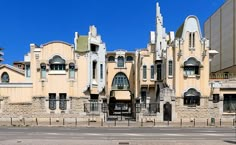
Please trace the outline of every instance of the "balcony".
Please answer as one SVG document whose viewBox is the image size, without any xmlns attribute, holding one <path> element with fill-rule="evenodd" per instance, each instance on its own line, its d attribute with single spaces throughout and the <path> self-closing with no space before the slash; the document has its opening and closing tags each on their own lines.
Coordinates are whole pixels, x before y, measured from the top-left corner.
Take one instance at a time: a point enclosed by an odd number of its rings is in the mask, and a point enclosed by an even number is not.
<svg viewBox="0 0 236 145">
<path fill-rule="evenodd" d="M 114 85 L 116 86 L 112 86 L 112 90 L 129 90 L 129 86 L 125 85 Z"/>
<path fill-rule="evenodd" d="M 210 79 L 213 80 L 222 80 L 231 79 L 235 79 L 236 81 L 236 74 L 234 73 L 211 73 L 210 75 Z"/>
</svg>

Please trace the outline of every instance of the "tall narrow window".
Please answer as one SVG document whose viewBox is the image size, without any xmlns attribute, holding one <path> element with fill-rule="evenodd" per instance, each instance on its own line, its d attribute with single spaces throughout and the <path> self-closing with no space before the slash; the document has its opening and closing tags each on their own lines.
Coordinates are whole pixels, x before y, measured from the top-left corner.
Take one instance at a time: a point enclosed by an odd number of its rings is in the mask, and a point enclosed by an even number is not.
<svg viewBox="0 0 236 145">
<path fill-rule="evenodd" d="M 51 110 L 55 110 L 56 108 L 56 94 L 54 93 L 49 93 L 49 109 Z"/>
<path fill-rule="evenodd" d="M 30 77 L 31 75 L 30 69 L 30 65 L 28 63 L 26 66 L 26 77 Z"/>
<path fill-rule="evenodd" d="M 100 79 L 103 79 L 103 64 L 100 64 Z"/>
<path fill-rule="evenodd" d="M 75 65 L 72 63 L 70 63 L 69 66 L 69 77 L 70 79 L 74 79 L 75 77 Z"/>
<path fill-rule="evenodd" d="M 93 79 L 96 79 L 96 72 L 97 62 L 95 61 L 93 61 Z"/>
<path fill-rule="evenodd" d="M 161 67 L 162 67 L 161 64 L 157 64 L 157 80 L 161 80 L 161 75 L 162 77 L 161 70 L 162 72 Z"/>
<path fill-rule="evenodd" d="M 154 65 L 151 65 L 151 79 L 154 79 Z"/>
<path fill-rule="evenodd" d="M 119 56 L 118 59 L 118 67 L 124 67 L 124 57 L 123 56 Z"/>
<path fill-rule="evenodd" d="M 41 64 L 41 78 L 46 78 L 46 64 Z"/>
<path fill-rule="evenodd" d="M 188 44 L 189 44 L 189 48 L 193 47 L 192 46 L 192 42 L 191 44 L 192 40 L 192 33 L 190 31 L 189 35 Z"/>
<path fill-rule="evenodd" d="M 4 72 L 1 77 L 1 82 L 4 83 L 9 83 L 9 79 L 10 81 L 9 76 L 7 72 Z"/>
<path fill-rule="evenodd" d="M 67 108 L 67 102 L 66 97 L 66 93 L 60 93 L 59 96 L 59 109 L 62 110 L 66 110 Z"/>
<path fill-rule="evenodd" d="M 194 49 L 195 46 L 195 33 L 192 33 L 193 40 L 192 41 L 192 45 Z"/>
<path fill-rule="evenodd" d="M 143 79 L 147 79 L 147 66 L 145 64 L 143 67 Z"/>
<path fill-rule="evenodd" d="M 171 76 L 173 75 L 173 65 L 171 59 L 169 62 L 168 73 L 168 75 Z"/>
</svg>

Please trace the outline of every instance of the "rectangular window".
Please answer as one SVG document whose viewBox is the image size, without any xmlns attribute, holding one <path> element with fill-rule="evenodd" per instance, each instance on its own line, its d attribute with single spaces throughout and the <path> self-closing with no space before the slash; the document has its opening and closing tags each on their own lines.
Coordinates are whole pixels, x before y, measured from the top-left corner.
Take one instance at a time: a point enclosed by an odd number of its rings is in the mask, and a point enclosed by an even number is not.
<svg viewBox="0 0 236 145">
<path fill-rule="evenodd" d="M 30 77 L 31 75 L 30 69 L 30 65 L 28 63 L 26 66 L 26 77 Z"/>
<path fill-rule="evenodd" d="M 213 94 L 213 103 L 218 103 L 220 99 L 220 98 L 219 94 Z"/>
<path fill-rule="evenodd" d="M 152 65 L 151 68 L 151 79 L 154 79 L 154 65 Z"/>
<path fill-rule="evenodd" d="M 162 71 L 161 68 L 161 64 L 158 64 L 157 67 L 157 80 L 161 81 L 159 80 L 161 80 L 161 74 L 162 76 L 161 71 Z"/>
<path fill-rule="evenodd" d="M 44 78 L 42 79 L 46 78 L 46 65 L 42 65 L 41 68 L 41 78 Z"/>
<path fill-rule="evenodd" d="M 67 102 L 66 97 L 66 93 L 60 93 L 59 96 L 59 109 L 62 110 L 66 110 L 67 108 Z"/>
<path fill-rule="evenodd" d="M 93 74 L 93 79 L 96 79 L 96 70 L 97 62 L 95 61 L 93 61 L 93 72 L 92 70 Z"/>
<path fill-rule="evenodd" d="M 191 48 L 192 35 L 191 31 L 189 34 L 189 48 Z"/>
<path fill-rule="evenodd" d="M 195 46 L 195 33 L 192 33 L 193 40 L 192 41 L 192 45 L 194 49 Z"/>
<path fill-rule="evenodd" d="M 98 95 L 96 94 L 91 94 L 90 97 L 90 111 L 98 111 L 99 107 L 97 106 L 99 106 L 98 99 Z"/>
<path fill-rule="evenodd" d="M 103 64 L 100 64 L 100 79 L 103 79 Z"/>
<path fill-rule="evenodd" d="M 170 76 L 174 75 L 173 74 L 173 64 L 171 60 L 169 61 L 168 74 Z"/>
<path fill-rule="evenodd" d="M 147 66 L 145 64 L 143 67 L 143 79 L 147 79 Z"/>
<path fill-rule="evenodd" d="M 93 44 L 92 45 L 91 43 L 90 48 L 92 52 L 97 52 L 98 51 L 98 47 L 100 46 Z"/>
<path fill-rule="evenodd" d="M 56 108 L 56 94 L 54 93 L 49 93 L 49 109 L 51 110 L 55 110 Z"/>
<path fill-rule="evenodd" d="M 226 112 L 231 113 L 235 112 L 236 108 L 236 95 L 234 94 L 224 94 L 223 108 L 223 112 Z"/>
<path fill-rule="evenodd" d="M 69 67 L 69 77 L 70 79 L 74 79 L 75 77 L 75 68 L 74 64 L 70 64 Z"/>
<path fill-rule="evenodd" d="M 184 66 L 184 75 L 188 75 L 186 76 L 193 75 L 199 75 L 199 66 Z"/>
<path fill-rule="evenodd" d="M 184 105 L 192 106 L 196 106 L 196 105 L 200 106 L 200 96 L 184 96 Z"/>
</svg>

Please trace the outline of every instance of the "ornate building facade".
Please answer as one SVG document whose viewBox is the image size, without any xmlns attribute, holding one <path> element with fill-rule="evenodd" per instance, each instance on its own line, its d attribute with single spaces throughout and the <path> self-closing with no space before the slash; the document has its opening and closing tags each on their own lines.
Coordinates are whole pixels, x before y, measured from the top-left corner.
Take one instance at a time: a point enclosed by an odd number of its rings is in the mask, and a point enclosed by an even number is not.
<svg viewBox="0 0 236 145">
<path fill-rule="evenodd" d="M 200 25 L 197 16 L 188 16 L 175 34 L 174 32 L 166 33 L 163 24 L 163 18 L 160 12 L 159 4 L 157 2 L 156 9 L 156 31 L 150 32 L 150 39 L 146 48 L 138 49 L 133 52 L 119 49 L 115 51 L 106 51 L 106 45 L 98 34 L 95 26 L 90 26 L 88 35 L 79 35 L 76 31 L 73 45 L 60 41 L 53 41 L 39 46 L 35 44 L 30 44 L 30 49 L 29 53 L 25 55 L 24 60 L 19 62 L 25 68 L 17 67 L 19 63 L 16 62 L 14 66 L 3 64 L 0 67 L 0 74 L 1 78 L 0 89 L 0 116 L 5 117 L 76 117 L 82 120 L 92 119 L 99 122 L 101 118 L 108 120 L 114 117 L 120 120 L 131 118 L 137 121 L 148 121 L 154 119 L 158 121 L 176 121 L 180 119 L 189 119 L 196 118 L 200 119 L 229 117 L 230 118 L 234 117 L 233 110 L 236 106 L 232 101 L 230 105 L 223 102 L 223 99 L 215 94 L 221 94 L 227 90 L 221 88 L 217 88 L 217 83 L 210 80 L 210 62 L 218 52 L 210 48 L 208 40 L 202 36 Z M 235 94 L 236 90 L 232 88 L 228 93 Z M 231 107 L 230 112 L 224 109 L 229 106 Z"/>
</svg>

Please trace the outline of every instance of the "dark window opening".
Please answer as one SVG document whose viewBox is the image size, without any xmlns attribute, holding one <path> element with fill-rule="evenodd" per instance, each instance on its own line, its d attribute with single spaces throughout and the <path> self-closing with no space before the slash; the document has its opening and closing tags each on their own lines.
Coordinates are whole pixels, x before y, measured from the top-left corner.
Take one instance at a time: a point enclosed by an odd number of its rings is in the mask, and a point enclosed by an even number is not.
<svg viewBox="0 0 236 145">
<path fill-rule="evenodd" d="M 219 94 L 213 94 L 213 103 L 218 103 L 220 99 L 220 98 Z"/>
<path fill-rule="evenodd" d="M 96 73 L 97 69 L 96 71 L 97 63 L 96 61 L 93 61 L 93 79 L 96 79 Z"/>
<path fill-rule="evenodd" d="M 49 109 L 51 110 L 55 110 L 56 108 L 56 94 L 54 93 L 49 93 Z"/>
<path fill-rule="evenodd" d="M 115 57 L 113 56 L 109 56 L 108 59 L 109 62 L 114 62 L 115 61 Z"/>
<path fill-rule="evenodd" d="M 67 102 L 66 97 L 66 93 L 60 93 L 59 96 L 59 109 L 62 110 L 66 110 L 67 108 Z"/>
<path fill-rule="evenodd" d="M 91 43 L 90 48 L 92 52 L 97 52 L 98 51 L 98 47 L 100 46 L 93 44 L 92 45 Z"/>
<path fill-rule="evenodd" d="M 162 74 L 161 73 L 162 69 L 161 68 L 161 64 L 158 64 L 157 67 L 157 80 L 160 81 L 161 80 L 161 76 Z"/>
<path fill-rule="evenodd" d="M 131 56 L 127 56 L 126 59 L 126 61 L 133 61 L 133 57 Z"/>
<path fill-rule="evenodd" d="M 227 113 L 236 112 L 236 94 L 224 94 L 223 108 L 223 112 L 229 112 Z"/>
</svg>

